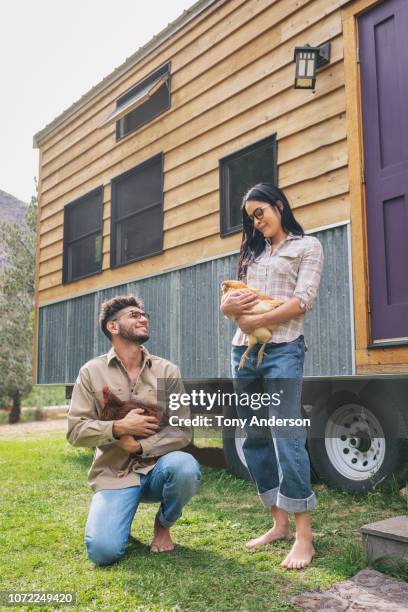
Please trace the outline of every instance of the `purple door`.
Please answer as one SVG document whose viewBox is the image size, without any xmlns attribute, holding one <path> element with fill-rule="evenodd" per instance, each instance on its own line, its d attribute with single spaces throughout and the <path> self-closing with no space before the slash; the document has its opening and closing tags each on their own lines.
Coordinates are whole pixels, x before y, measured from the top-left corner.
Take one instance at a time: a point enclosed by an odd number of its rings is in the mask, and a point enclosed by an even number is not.
<svg viewBox="0 0 408 612">
<path fill-rule="evenodd" d="M 408 0 L 387 0 L 359 17 L 359 51 L 361 66 L 362 109 L 363 123 L 368 241 L 371 310 L 371 338 L 373 343 L 383 341 L 408 343 Z"/>
</svg>

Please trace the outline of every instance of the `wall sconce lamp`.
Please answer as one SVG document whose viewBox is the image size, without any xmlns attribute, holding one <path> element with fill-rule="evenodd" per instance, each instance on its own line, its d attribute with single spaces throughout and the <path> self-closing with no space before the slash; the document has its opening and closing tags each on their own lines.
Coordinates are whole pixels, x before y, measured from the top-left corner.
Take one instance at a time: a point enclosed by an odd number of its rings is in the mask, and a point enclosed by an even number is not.
<svg viewBox="0 0 408 612">
<path fill-rule="evenodd" d="M 294 54 L 294 60 L 296 63 L 295 81 L 294 88 L 301 89 L 314 89 L 316 80 L 316 70 L 330 62 L 330 50 L 331 44 L 328 42 L 318 47 L 312 47 L 308 45 L 300 47 L 295 47 Z"/>
</svg>

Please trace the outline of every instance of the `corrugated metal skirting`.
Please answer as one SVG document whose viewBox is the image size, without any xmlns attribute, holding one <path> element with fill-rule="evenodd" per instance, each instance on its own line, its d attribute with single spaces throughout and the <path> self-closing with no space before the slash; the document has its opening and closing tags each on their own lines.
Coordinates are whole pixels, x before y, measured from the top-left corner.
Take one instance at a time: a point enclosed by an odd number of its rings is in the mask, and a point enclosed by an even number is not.
<svg viewBox="0 0 408 612">
<path fill-rule="evenodd" d="M 38 384 L 72 384 L 76 379 L 79 369 L 87 360 L 108 350 L 110 345 L 98 327 L 97 322 L 100 303 L 116 295 L 132 293 L 143 297 L 146 309 L 151 315 L 151 339 L 147 345 L 150 352 L 165 357 L 178 364 L 185 378 L 229 377 L 230 373 L 230 347 L 235 325 L 222 316 L 219 309 L 220 287 L 222 280 L 236 278 L 237 255 L 212 260 L 192 266 L 41 307 L 39 313 Z M 347 235 L 347 226 L 344 225 L 313 234 L 321 241 L 325 256 L 325 267 L 318 298 L 311 313 L 307 316 L 305 334 L 309 349 L 306 354 L 305 375 L 352 375 L 352 325 Z"/>
</svg>

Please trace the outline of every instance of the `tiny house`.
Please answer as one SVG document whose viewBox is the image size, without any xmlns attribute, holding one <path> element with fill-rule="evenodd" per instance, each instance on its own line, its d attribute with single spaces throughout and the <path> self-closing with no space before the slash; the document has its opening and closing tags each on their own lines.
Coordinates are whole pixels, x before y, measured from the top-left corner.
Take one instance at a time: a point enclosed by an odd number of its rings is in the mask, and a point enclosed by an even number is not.
<svg viewBox="0 0 408 612">
<path fill-rule="evenodd" d="M 337 381 L 322 406 L 333 423 L 357 422 L 353 435 L 332 443 L 321 442 L 321 464 L 329 462 L 345 485 L 366 485 L 373 473 L 390 472 L 402 462 L 402 438 L 376 446 L 376 440 L 386 440 L 387 424 L 369 402 L 382 395 L 377 383 L 386 375 L 393 375 L 394 403 L 383 410 L 399 418 L 407 399 L 408 347 L 408 212 L 408 116 L 405 110 L 408 82 L 404 77 L 408 56 L 405 33 L 408 27 L 408 4 L 402 0 L 200 0 L 53 121 L 33 137 L 40 154 L 38 233 L 36 284 L 35 383 L 72 385 L 83 362 L 107 350 L 107 342 L 96 326 L 100 303 L 116 294 L 135 293 L 142 297 L 151 316 L 150 350 L 177 363 L 188 380 L 229 377 L 229 349 L 234 326 L 219 314 L 220 281 L 236 276 L 237 254 L 241 240 L 240 201 L 247 188 L 260 180 L 275 182 L 285 191 L 302 226 L 321 240 L 325 254 L 325 269 L 317 303 L 307 319 L 306 332 L 309 346 L 304 375 Z M 330 60 L 316 72 L 315 89 L 295 89 L 294 49 L 306 45 L 315 47 L 330 42 Z M 346 380 L 364 380 L 364 392 L 348 390 Z M 368 436 L 367 427 L 374 427 L 377 436 Z"/>
</svg>

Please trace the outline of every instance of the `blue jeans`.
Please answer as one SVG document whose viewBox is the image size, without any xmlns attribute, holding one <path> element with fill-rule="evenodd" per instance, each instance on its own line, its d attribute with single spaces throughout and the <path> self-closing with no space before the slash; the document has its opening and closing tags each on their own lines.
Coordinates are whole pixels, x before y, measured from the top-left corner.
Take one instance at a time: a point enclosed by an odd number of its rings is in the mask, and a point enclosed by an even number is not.
<svg viewBox="0 0 408 612">
<path fill-rule="evenodd" d="M 146 475 L 141 475 L 141 482 L 140 486 L 116 489 L 105 489 L 97 491 L 92 499 L 85 531 L 85 540 L 89 559 L 99 565 L 109 565 L 120 559 L 124 554 L 134 516 L 140 502 L 161 502 L 158 517 L 159 522 L 166 527 L 170 527 L 181 516 L 183 507 L 198 490 L 200 479 L 200 467 L 196 460 L 190 454 L 179 451 L 174 451 L 160 457 L 152 470 Z"/>
<path fill-rule="evenodd" d="M 309 456 L 305 447 L 306 433 L 303 425 L 288 426 L 249 426 L 249 418 L 245 428 L 246 438 L 242 446 L 250 474 L 256 485 L 262 503 L 267 507 L 276 506 L 290 512 L 302 512 L 312 510 L 316 505 L 316 497 L 311 488 Z M 301 419 L 301 398 L 303 367 L 305 349 L 303 335 L 291 342 L 267 345 L 261 365 L 257 368 L 257 355 L 261 345 L 257 345 L 251 352 L 243 368 L 238 370 L 239 363 L 246 346 L 232 346 L 232 373 L 235 391 L 239 394 L 268 393 L 270 397 L 275 393 L 279 393 L 280 403 L 277 407 L 273 402 L 256 412 L 257 418 L 294 419 Z M 237 409 L 239 418 L 253 417 L 255 413 L 252 408 L 238 404 Z"/>
</svg>

